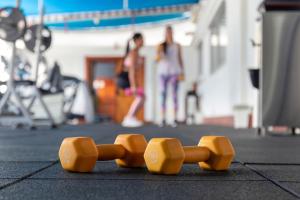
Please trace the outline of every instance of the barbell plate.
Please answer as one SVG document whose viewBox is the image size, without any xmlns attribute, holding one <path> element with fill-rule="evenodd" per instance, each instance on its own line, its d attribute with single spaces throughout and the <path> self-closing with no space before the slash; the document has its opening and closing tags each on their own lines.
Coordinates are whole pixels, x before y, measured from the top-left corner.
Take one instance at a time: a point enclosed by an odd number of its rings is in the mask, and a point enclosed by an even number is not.
<svg viewBox="0 0 300 200">
<path fill-rule="evenodd" d="M 12 7 L 5 7 L 0 9 L 0 38 L 6 41 L 14 42 L 15 41 L 23 36 L 26 30 L 26 21 L 25 17 L 19 9 Z"/>
<path fill-rule="evenodd" d="M 37 41 L 37 37 L 38 29 L 39 25 L 31 25 L 27 30 L 24 36 L 24 40 L 26 48 L 32 52 L 34 52 L 38 49 L 36 49 Z M 40 51 L 43 52 L 45 51 L 51 46 L 52 36 L 51 30 L 46 26 L 43 26 L 43 28 L 41 32 L 41 38 Z"/>
</svg>

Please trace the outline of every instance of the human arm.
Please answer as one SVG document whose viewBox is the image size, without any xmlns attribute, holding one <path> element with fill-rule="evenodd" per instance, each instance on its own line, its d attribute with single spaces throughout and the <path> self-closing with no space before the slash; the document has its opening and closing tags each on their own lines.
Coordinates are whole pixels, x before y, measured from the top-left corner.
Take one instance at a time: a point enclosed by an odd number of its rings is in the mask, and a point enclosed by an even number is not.
<svg viewBox="0 0 300 200">
<path fill-rule="evenodd" d="M 128 75 L 130 84 L 130 88 L 135 92 L 137 87 L 136 78 L 135 74 L 138 62 L 138 55 L 137 51 L 133 50 L 132 53 L 131 51 L 129 57 L 130 55 L 132 62 L 132 66 L 131 64 L 128 68 Z"/>
<path fill-rule="evenodd" d="M 157 48 L 156 56 L 155 61 L 157 62 L 161 60 L 164 56 L 163 47 L 164 46 L 160 44 Z"/>
<path fill-rule="evenodd" d="M 181 74 L 179 76 L 179 80 L 184 80 L 184 67 L 182 55 L 182 49 L 180 45 L 178 43 L 178 57 L 179 63 L 181 70 Z"/>
</svg>

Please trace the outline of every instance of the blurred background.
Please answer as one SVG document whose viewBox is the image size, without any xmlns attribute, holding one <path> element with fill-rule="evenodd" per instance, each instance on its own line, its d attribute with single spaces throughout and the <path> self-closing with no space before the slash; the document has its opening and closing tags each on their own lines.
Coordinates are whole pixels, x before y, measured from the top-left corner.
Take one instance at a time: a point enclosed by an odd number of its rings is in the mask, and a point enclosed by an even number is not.
<svg viewBox="0 0 300 200">
<path fill-rule="evenodd" d="M 294 93 L 291 89 L 295 82 L 287 83 L 279 76 L 282 72 L 274 66 L 279 65 L 291 71 L 293 64 L 283 61 L 292 59 L 277 57 L 284 56 L 285 51 L 282 45 L 292 44 L 296 37 L 288 34 L 279 36 L 283 30 L 289 30 L 279 22 L 289 21 L 296 26 L 298 19 L 298 13 L 293 11 L 297 9 L 299 5 L 298 1 L 226 0 L 121 0 L 107 1 L 87 0 L 83 1 L 75 0 L 60 1 L 56 0 L 20 0 L 19 5 L 20 10 L 26 17 L 27 27 L 43 23 L 51 32 L 51 43 L 47 49 L 37 56 L 37 52 L 28 50 L 23 38 L 26 34 L 12 43 L 0 39 L 0 53 L 2 60 L 0 77 L 3 82 L 9 80 L 6 72 L 12 56 L 12 49 L 15 44 L 17 55 L 23 67 L 15 67 L 19 70 L 26 68 L 24 63 L 28 62 L 28 79 L 36 76 L 40 77 L 56 64 L 60 67 L 61 74 L 75 78 L 79 83 L 84 83 L 88 90 L 80 87 L 70 88 L 74 102 L 72 110 L 65 107 L 68 96 L 66 88 L 61 96 L 57 95 L 46 100 L 51 112 L 60 108 L 59 104 L 63 104 L 64 112 L 57 121 L 64 122 L 72 113 L 71 123 L 82 123 L 107 121 L 122 122 L 134 98 L 117 92 L 116 77 L 122 64 L 127 42 L 134 32 L 141 32 L 144 37 L 144 46 L 140 51 L 144 61 L 138 78 L 145 91 L 146 99 L 144 107 L 138 115 L 140 119 L 147 123 L 159 123 L 161 119 L 160 104 L 161 98 L 155 58 L 158 45 L 164 41 L 166 25 L 172 25 L 174 34 L 174 40 L 182 46 L 182 52 L 185 79 L 179 83 L 179 90 L 178 94 L 179 102 L 178 119 L 179 123 L 214 124 L 244 128 L 268 126 L 286 126 L 293 127 L 298 126 L 297 122 L 293 122 L 296 116 L 285 115 L 284 119 L 269 117 L 282 114 L 282 110 L 298 109 L 290 105 L 299 97 L 290 97 L 289 103 L 278 100 L 283 96 L 288 95 L 285 89 Z M 264 93 L 259 84 L 259 71 L 262 67 L 263 62 L 270 77 L 264 77 L 264 91 L 274 91 Z M 171 121 L 174 117 L 172 110 L 172 98 L 167 99 L 167 120 Z M 287 84 L 280 93 L 274 89 L 275 82 L 282 81 Z M 16 2 L 11 0 L 1 0 L 0 7 L 16 6 Z M 194 89 L 199 98 L 190 100 L 187 94 Z M 3 83 L 0 91 L 3 95 L 8 87 Z M 268 54 L 262 54 L 269 49 L 273 49 L 278 51 Z M 266 44 L 262 45 L 262 37 L 273 39 L 265 40 Z M 39 113 L 39 108 L 34 105 L 35 113 Z M 283 42 L 272 46 L 280 38 Z M 34 70 L 37 62 L 40 70 Z M 59 118 L 58 112 L 51 113 Z M 286 76 L 293 74 L 286 71 Z M 275 15 L 269 18 L 270 12 Z M 281 102 L 270 102 L 275 99 Z M 275 18 L 275 22 L 267 21 Z M 187 119 L 192 114 L 192 120 Z M 293 48 L 288 45 L 285 49 Z M 294 33 L 298 30 L 290 30 Z M 288 12 L 286 16 L 281 15 Z"/>
</svg>

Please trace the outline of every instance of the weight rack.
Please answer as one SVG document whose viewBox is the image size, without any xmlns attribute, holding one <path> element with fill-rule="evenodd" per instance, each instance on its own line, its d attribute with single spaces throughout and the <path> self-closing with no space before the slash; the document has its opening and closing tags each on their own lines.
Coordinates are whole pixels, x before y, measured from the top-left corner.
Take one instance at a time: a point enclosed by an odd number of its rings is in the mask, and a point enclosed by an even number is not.
<svg viewBox="0 0 300 200">
<path fill-rule="evenodd" d="M 9 66 L 9 78 L 7 82 L 7 91 L 3 96 L 0 102 L 0 125 L 8 125 L 16 127 L 23 125 L 27 125 L 29 128 L 34 129 L 38 126 L 43 125 L 49 126 L 55 129 L 56 125 L 52 116 L 46 104 L 42 98 L 42 96 L 39 90 L 36 85 L 36 83 L 38 72 L 38 68 L 40 60 L 41 54 L 41 37 L 43 24 L 44 8 L 44 4 L 43 0 L 39 0 L 39 4 L 40 22 L 38 26 L 37 33 L 36 47 L 37 51 L 36 72 L 34 81 L 14 81 L 15 68 L 14 63 L 16 55 L 16 47 L 15 43 L 18 38 L 11 40 L 12 44 L 12 53 L 11 62 Z M 26 106 L 23 101 L 22 97 L 20 95 L 17 91 L 18 85 L 25 85 L 31 89 L 33 95 L 30 103 Z M 34 118 L 30 111 L 30 109 L 35 100 L 39 101 L 47 117 L 46 118 L 38 119 Z M 21 115 L 3 115 L 4 107 L 10 103 L 13 97 L 15 100 L 15 105 L 19 108 Z M 16 9 L 19 11 L 21 0 L 16 0 Z M 25 16 L 24 18 L 25 28 L 25 31 L 27 29 Z M 26 33 L 24 31 L 21 37 Z"/>
</svg>

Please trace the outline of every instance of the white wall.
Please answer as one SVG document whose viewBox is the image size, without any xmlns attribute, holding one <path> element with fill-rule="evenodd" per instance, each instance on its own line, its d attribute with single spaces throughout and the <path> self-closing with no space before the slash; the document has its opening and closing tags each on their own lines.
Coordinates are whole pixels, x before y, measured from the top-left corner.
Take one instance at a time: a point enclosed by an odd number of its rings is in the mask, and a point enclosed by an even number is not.
<svg viewBox="0 0 300 200">
<path fill-rule="evenodd" d="M 64 40 L 62 40 L 62 34 L 60 31 L 58 34 L 54 33 L 54 38 L 53 45 L 45 54 L 49 64 L 52 65 L 54 61 L 58 61 L 62 68 L 62 73 L 68 75 L 72 75 L 83 79 L 84 77 L 85 58 L 88 56 L 109 56 L 123 56 L 125 49 L 124 45 L 120 46 L 118 45 L 114 47 L 113 45 L 101 47 L 96 41 L 94 46 L 89 42 L 84 45 L 81 37 L 89 37 L 87 36 L 96 37 L 88 34 L 87 35 L 75 33 L 69 33 L 63 36 Z M 142 49 L 141 54 L 146 58 L 145 83 L 145 90 L 147 97 L 145 108 L 145 116 L 146 120 L 159 122 L 161 116 L 159 110 L 160 94 L 157 82 L 156 67 L 154 60 L 156 52 L 156 46 L 147 46 Z M 183 46 L 183 58 L 186 69 L 186 81 L 180 84 L 179 97 L 180 97 L 179 106 L 180 104 L 179 110 L 180 118 L 183 118 L 184 112 L 184 98 L 185 90 L 191 83 L 197 79 L 197 56 L 194 47 Z M 27 57 L 28 55 L 34 64 L 35 56 L 27 52 Z M 173 117 L 170 109 L 168 117 L 171 119 Z M 169 110 L 172 103 L 170 98 L 168 103 L 169 105 Z M 81 42 L 77 43 L 76 40 L 80 40 Z M 69 35 L 69 38 L 65 37 Z M 126 39 L 124 43 L 126 43 Z"/>
<path fill-rule="evenodd" d="M 228 39 L 228 43 L 226 57 L 226 61 L 223 67 L 222 67 L 212 74 L 210 72 L 210 33 L 209 26 L 223 0 L 211 0 L 200 3 L 200 8 L 195 36 L 194 38 L 193 45 L 197 45 L 201 42 L 203 46 L 203 73 L 201 77 L 199 77 L 201 86 L 200 91 L 203 98 L 203 113 L 205 117 L 224 116 L 233 115 L 233 107 L 236 105 L 249 105 L 254 107 L 256 103 L 255 91 L 251 85 L 248 73 L 248 69 L 255 65 L 255 52 L 250 42 L 250 38 L 253 38 L 255 34 L 255 20 L 258 16 L 257 8 L 261 0 L 224 0 L 226 8 L 226 19 Z"/>
<path fill-rule="evenodd" d="M 212 74 L 210 68 L 210 32 L 209 27 L 222 1 L 216 1 L 212 0 L 203 2 L 199 12 L 197 30 L 195 34 L 194 45 L 198 45 L 201 41 L 203 56 L 202 54 L 203 62 L 203 73 L 201 77 L 199 77 L 199 82 L 200 86 L 199 90 L 202 96 L 202 107 L 203 115 L 206 117 L 221 116 L 225 116 L 231 113 L 231 107 L 232 102 L 230 92 L 230 80 L 229 67 L 227 64 L 223 66 Z M 227 50 L 227 57 L 226 55 L 227 62 L 229 56 Z"/>
</svg>

